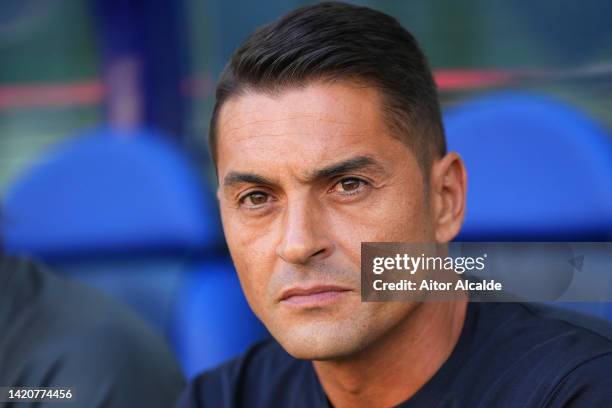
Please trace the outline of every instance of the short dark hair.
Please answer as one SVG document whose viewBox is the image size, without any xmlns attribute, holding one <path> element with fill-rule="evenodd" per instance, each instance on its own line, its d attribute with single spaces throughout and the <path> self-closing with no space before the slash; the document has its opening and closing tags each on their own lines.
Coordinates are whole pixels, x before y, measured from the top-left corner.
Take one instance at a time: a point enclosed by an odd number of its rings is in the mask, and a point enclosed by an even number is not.
<svg viewBox="0 0 612 408">
<path fill-rule="evenodd" d="M 222 106 L 229 98 L 250 91 L 277 93 L 290 86 L 303 86 L 315 80 L 353 79 L 378 88 L 382 96 L 385 119 L 397 137 L 411 148 L 423 169 L 426 180 L 433 157 L 445 155 L 446 145 L 436 87 L 427 60 L 413 36 L 392 17 L 373 9 L 336 2 L 325 2 L 295 10 L 277 20 L 258 29 L 235 51 L 222 73 L 216 91 L 216 100 L 209 127 L 209 146 L 213 160 L 216 164 L 217 124 L 218 116 Z"/>
</svg>

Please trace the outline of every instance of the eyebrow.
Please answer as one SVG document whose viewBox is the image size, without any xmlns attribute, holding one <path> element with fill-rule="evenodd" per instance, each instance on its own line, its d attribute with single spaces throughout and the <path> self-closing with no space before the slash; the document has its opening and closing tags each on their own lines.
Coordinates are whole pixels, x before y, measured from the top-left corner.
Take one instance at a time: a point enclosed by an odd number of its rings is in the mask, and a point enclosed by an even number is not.
<svg viewBox="0 0 612 408">
<path fill-rule="evenodd" d="M 274 184 L 271 180 L 256 174 L 250 173 L 238 172 L 232 171 L 225 176 L 222 184 L 226 187 L 231 187 L 235 185 L 244 183 L 265 185 L 269 186 Z"/>
<path fill-rule="evenodd" d="M 328 166 L 318 170 L 314 171 L 312 175 L 307 178 L 311 181 L 321 179 L 328 179 L 347 173 L 367 169 L 371 169 L 380 172 L 384 170 L 383 166 L 371 157 L 367 156 L 357 156 Z"/>
<path fill-rule="evenodd" d="M 371 169 L 378 172 L 383 172 L 384 168 L 379 162 L 368 156 L 356 156 L 314 171 L 306 177 L 305 182 L 312 182 L 317 180 L 333 178 L 346 173 L 367 169 Z M 253 173 L 232 171 L 225 176 L 223 182 L 224 187 L 231 187 L 242 183 L 270 186 L 276 185 L 273 181 L 265 177 Z"/>
</svg>

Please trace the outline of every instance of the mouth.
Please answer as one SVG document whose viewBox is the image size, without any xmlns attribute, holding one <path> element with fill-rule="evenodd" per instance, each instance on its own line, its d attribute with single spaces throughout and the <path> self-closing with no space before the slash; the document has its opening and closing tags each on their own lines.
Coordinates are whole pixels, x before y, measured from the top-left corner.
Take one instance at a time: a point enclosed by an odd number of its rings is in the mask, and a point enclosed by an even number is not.
<svg viewBox="0 0 612 408">
<path fill-rule="evenodd" d="M 284 290 L 280 298 L 280 303 L 290 306 L 296 307 L 307 308 L 320 307 L 329 305 L 340 300 L 352 290 L 344 287 L 329 285 L 317 285 L 319 286 L 303 287 L 295 287 Z"/>
</svg>

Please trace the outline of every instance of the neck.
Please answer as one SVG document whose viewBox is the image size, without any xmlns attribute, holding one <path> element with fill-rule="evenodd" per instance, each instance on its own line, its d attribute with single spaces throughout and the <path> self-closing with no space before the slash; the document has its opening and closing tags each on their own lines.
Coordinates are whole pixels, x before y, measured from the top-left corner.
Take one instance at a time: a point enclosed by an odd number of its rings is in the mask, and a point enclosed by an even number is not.
<svg viewBox="0 0 612 408">
<path fill-rule="evenodd" d="M 337 408 L 357 406 L 363 407 L 394 406 L 412 397 L 439 369 L 450 355 L 459 338 L 465 318 L 467 302 L 463 300 L 454 302 L 426 302 L 417 305 L 400 325 L 355 356 L 339 361 L 335 360 L 317 361 L 313 363 L 320 381 L 330 401 Z"/>
</svg>

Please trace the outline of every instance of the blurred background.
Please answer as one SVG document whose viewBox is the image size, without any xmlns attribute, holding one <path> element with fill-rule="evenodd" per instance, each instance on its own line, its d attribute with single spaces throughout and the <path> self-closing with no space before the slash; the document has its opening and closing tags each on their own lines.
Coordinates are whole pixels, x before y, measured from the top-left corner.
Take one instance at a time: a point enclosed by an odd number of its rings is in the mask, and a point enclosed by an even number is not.
<svg viewBox="0 0 612 408">
<path fill-rule="evenodd" d="M 98 288 L 128 305 L 169 339 L 188 376 L 238 353 L 266 332 L 247 309 L 225 248 L 213 192 L 217 186 L 205 146 L 216 78 L 234 49 L 253 29 L 299 6 L 314 3 L 306 1 L 136 0 L 26 0 L 0 3 L 0 186 L 3 248 L 6 253 L 28 255 L 52 265 L 61 273 Z M 467 222 L 460 238 L 464 240 L 610 241 L 612 234 L 612 1 L 545 0 L 541 1 L 437 0 L 385 1 L 352 1 L 390 13 L 415 35 L 431 62 L 442 99 L 449 146 L 464 156 L 470 176 Z M 575 306 L 592 314 L 612 319 L 612 308 L 603 302 Z"/>
</svg>

